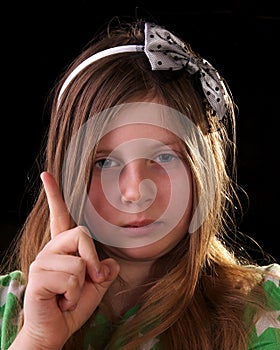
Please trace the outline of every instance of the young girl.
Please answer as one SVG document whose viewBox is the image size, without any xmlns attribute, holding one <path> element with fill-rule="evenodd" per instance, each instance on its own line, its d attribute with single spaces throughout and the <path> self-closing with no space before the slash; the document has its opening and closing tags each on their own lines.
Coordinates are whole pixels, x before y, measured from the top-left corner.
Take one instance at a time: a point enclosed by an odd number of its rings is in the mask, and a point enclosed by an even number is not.
<svg viewBox="0 0 280 350">
<path fill-rule="evenodd" d="M 245 255 L 243 248 L 234 243 L 237 234 L 236 223 L 238 200 L 238 187 L 235 182 L 235 105 L 225 81 L 211 64 L 192 51 L 189 45 L 164 28 L 141 20 L 135 22 L 112 24 L 85 48 L 58 83 L 53 94 L 51 120 L 41 177 L 42 184 L 32 210 L 23 228 L 11 269 L 0 276 L 1 349 L 54 349 L 144 349 L 239 350 L 249 349 L 275 350 L 280 348 L 280 266 L 276 263 L 260 266 Z"/>
</svg>

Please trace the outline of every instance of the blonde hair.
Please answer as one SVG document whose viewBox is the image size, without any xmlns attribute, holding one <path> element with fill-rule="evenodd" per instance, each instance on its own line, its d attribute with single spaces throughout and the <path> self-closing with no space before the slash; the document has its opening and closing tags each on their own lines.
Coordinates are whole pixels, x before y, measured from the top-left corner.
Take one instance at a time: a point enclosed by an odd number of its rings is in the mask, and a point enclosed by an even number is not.
<svg viewBox="0 0 280 350">
<path fill-rule="evenodd" d="M 117 339 L 122 339 L 122 349 L 135 349 L 152 337 L 160 335 L 163 348 L 177 350 L 186 349 L 199 350 L 246 349 L 248 332 L 243 322 L 243 313 L 248 304 L 263 306 L 263 298 L 258 286 L 260 273 L 230 244 L 230 235 L 237 233 L 235 225 L 235 206 L 240 204 L 236 192 L 238 188 L 235 182 L 235 115 L 236 107 L 230 95 L 231 104 L 223 123 L 217 120 L 210 105 L 205 100 L 196 85 L 195 78 L 183 70 L 174 72 L 168 71 L 152 71 L 144 53 L 123 53 L 104 58 L 85 68 L 67 87 L 57 104 L 59 91 L 64 81 L 74 68 L 92 54 L 116 45 L 143 44 L 142 20 L 135 23 L 118 23 L 116 29 L 111 22 L 107 30 L 92 41 L 68 69 L 58 82 L 53 92 L 51 118 L 46 150 L 43 155 L 42 170 L 47 170 L 53 174 L 60 187 L 62 187 L 62 171 L 65 154 L 73 137 L 89 118 L 96 115 L 92 136 L 97 140 L 101 132 L 109 121 L 100 115 L 101 111 L 131 101 L 147 101 L 156 98 L 162 104 L 173 108 L 189 118 L 200 131 L 204 142 L 199 144 L 186 139 L 186 158 L 191 167 L 194 187 L 194 208 L 197 204 L 202 191 L 209 186 L 207 175 L 208 169 L 199 163 L 198 154 L 207 153 L 203 147 L 210 147 L 216 178 L 215 198 L 211 209 L 203 222 L 193 233 L 188 235 L 170 252 L 155 263 L 152 271 L 151 284 L 140 300 L 138 312 L 132 320 L 121 326 L 112 337 L 108 350 L 112 348 Z M 49 211 L 44 191 L 41 186 L 34 206 L 24 225 L 19 243 L 19 268 L 24 272 L 27 282 L 29 266 L 39 252 L 50 239 Z M 81 331 L 71 337 L 64 349 L 77 348 L 88 324 Z M 73 202 L 79 185 L 68 178 L 67 186 L 73 194 Z M 110 309 L 110 303 L 105 297 L 100 309 Z M 102 258 L 105 254 L 102 249 L 102 245 L 96 242 L 97 249 Z M 150 330 L 139 338 L 139 329 L 144 327 Z M 86 175 L 88 183 L 91 175 L 89 170 Z M 78 157 L 72 162 L 80 165 Z"/>
</svg>

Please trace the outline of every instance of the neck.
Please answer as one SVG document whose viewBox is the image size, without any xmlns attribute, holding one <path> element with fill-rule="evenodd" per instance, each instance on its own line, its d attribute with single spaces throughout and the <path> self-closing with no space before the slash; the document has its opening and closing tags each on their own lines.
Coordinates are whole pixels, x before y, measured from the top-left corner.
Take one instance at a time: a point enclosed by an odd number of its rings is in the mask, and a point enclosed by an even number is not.
<svg viewBox="0 0 280 350">
<path fill-rule="evenodd" d="M 131 261 L 118 257 L 114 257 L 110 254 L 114 258 L 119 262 L 120 268 L 119 278 L 117 278 L 111 286 L 107 293 L 106 297 L 107 301 L 111 304 L 113 315 L 113 319 L 118 319 L 128 310 L 139 302 L 139 300 L 145 291 L 149 288 L 150 276 L 150 271 L 153 261 Z M 111 302 L 113 299 L 113 303 Z"/>
</svg>

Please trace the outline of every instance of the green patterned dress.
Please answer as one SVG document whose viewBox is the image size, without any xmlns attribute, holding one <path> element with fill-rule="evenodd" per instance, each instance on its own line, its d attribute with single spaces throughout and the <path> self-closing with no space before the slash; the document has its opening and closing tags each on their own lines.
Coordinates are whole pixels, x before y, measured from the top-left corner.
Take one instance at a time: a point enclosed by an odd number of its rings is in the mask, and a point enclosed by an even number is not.
<svg viewBox="0 0 280 350">
<path fill-rule="evenodd" d="M 252 333 L 248 350 L 280 350 L 280 265 L 276 264 L 272 264 L 262 268 L 276 272 L 279 278 L 266 278 L 263 283 L 264 289 L 271 302 L 273 309 L 270 308 L 262 317 L 258 319 Z M 0 276 L 0 342 L 1 350 L 7 350 L 17 334 L 17 324 L 22 306 L 24 291 L 24 280 L 21 271 L 15 271 L 5 275 Z M 88 333 L 85 339 L 85 343 L 81 350 L 93 350 L 97 348 L 106 350 L 107 338 L 111 325 L 104 315 L 98 314 L 90 328 Z M 160 339 L 154 338 L 142 346 L 141 350 L 156 350 L 160 349 Z M 134 315 L 138 311 L 136 306 L 127 311 L 123 318 L 122 323 Z M 275 321 L 271 325 L 271 316 Z M 116 350 L 121 349 L 116 343 Z M 96 343 L 98 340 L 98 346 Z"/>
</svg>

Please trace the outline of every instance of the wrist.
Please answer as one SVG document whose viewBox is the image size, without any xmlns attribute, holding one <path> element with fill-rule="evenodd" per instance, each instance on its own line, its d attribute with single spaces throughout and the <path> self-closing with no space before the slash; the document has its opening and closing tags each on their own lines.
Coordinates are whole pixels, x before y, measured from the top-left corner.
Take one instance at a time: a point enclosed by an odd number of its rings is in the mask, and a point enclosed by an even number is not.
<svg viewBox="0 0 280 350">
<path fill-rule="evenodd" d="M 24 350 L 61 350 L 63 346 L 63 345 L 59 346 L 55 345 L 51 345 L 45 344 L 43 339 L 37 339 L 28 334 L 23 330 L 25 329 L 21 329 L 14 341 L 8 349 L 9 350 L 19 350 L 17 349 Z"/>
</svg>

